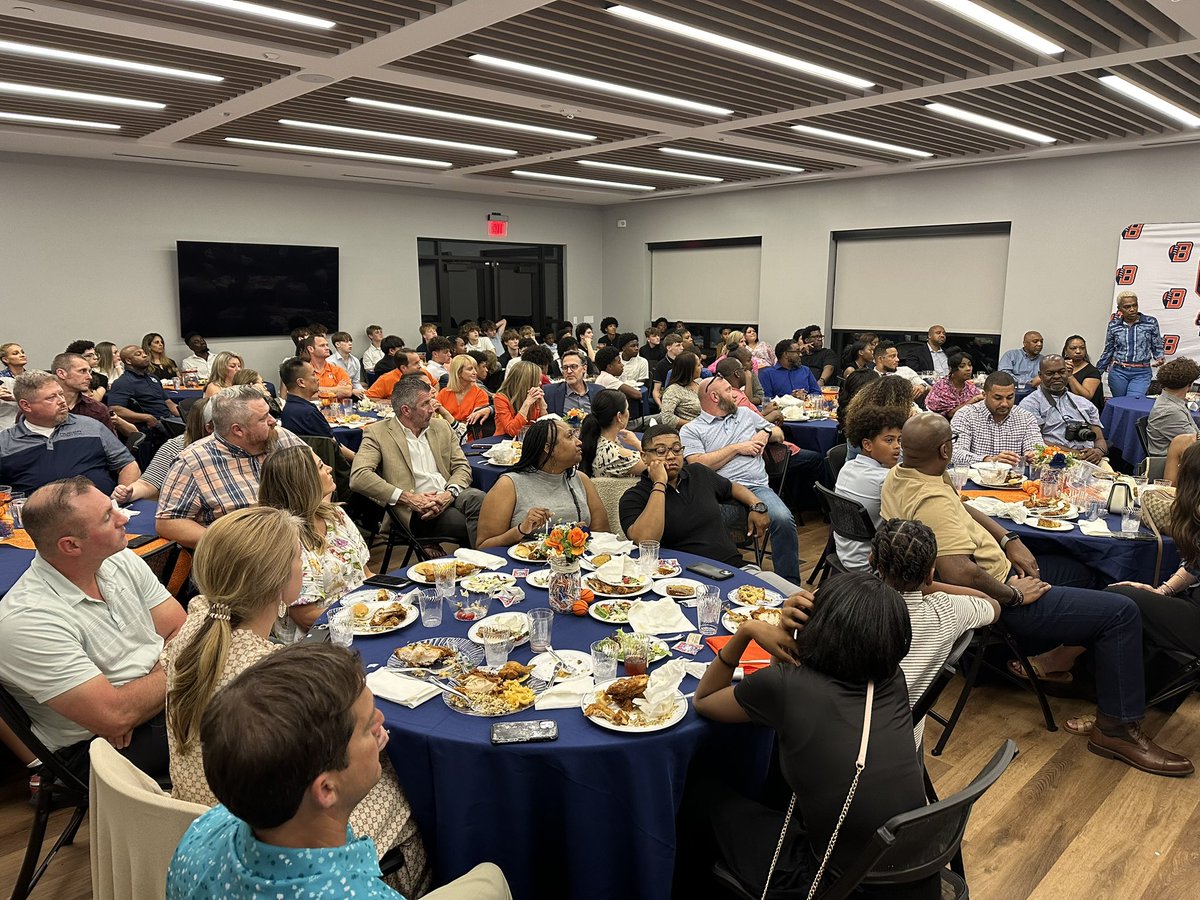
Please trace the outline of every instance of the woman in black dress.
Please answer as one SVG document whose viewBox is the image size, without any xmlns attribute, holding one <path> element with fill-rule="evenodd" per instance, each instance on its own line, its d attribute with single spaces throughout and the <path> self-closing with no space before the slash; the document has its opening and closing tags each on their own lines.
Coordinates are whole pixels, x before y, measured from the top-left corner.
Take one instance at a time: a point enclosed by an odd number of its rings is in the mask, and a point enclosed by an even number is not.
<svg viewBox="0 0 1200 900">
<path fill-rule="evenodd" d="M 1071 367 L 1071 371 L 1068 381 L 1068 387 L 1071 392 L 1092 402 L 1098 413 L 1103 411 L 1105 400 L 1101 373 L 1090 361 L 1084 337 L 1072 334 L 1065 342 L 1062 355 Z"/>
</svg>

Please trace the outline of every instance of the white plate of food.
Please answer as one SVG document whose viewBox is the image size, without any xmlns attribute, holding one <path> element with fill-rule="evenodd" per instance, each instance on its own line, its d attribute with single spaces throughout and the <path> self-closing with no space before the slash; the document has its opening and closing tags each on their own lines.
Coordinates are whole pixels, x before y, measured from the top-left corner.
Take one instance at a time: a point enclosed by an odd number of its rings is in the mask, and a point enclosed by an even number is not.
<svg viewBox="0 0 1200 900">
<path fill-rule="evenodd" d="M 736 633 L 741 624 L 750 619 L 765 621 L 777 625 L 782 623 L 782 612 L 779 608 L 762 606 L 758 607 L 743 607 L 734 608 L 723 613 L 721 621 L 722 626 L 730 633 Z"/>
<path fill-rule="evenodd" d="M 785 598 L 778 593 L 760 586 L 752 585 L 743 585 L 729 591 L 727 597 L 733 604 L 750 607 L 761 606 L 773 607 L 781 605 Z"/>
<path fill-rule="evenodd" d="M 463 589 L 471 591 L 489 591 L 515 585 L 516 579 L 512 574 L 501 572 L 481 572 L 461 579 L 460 585 Z"/>
<path fill-rule="evenodd" d="M 537 654 L 531 659 L 529 664 L 535 668 L 534 677 L 540 677 L 544 680 L 551 680 L 544 677 L 551 672 L 550 666 L 553 666 L 553 681 L 560 681 L 568 678 L 589 675 L 593 672 L 593 665 L 590 653 L 575 650 L 556 650 L 557 654 L 565 664 L 575 670 L 571 673 L 548 653 Z"/>
<path fill-rule="evenodd" d="M 683 569 L 676 559 L 660 559 L 657 569 L 653 576 L 655 578 L 672 578 L 678 576 L 682 573 Z"/>
<path fill-rule="evenodd" d="M 536 541 L 525 541 L 513 545 L 509 547 L 507 552 L 509 557 L 515 559 L 523 561 L 544 562 L 549 558 L 546 553 L 540 546 L 540 542 Z"/>
<path fill-rule="evenodd" d="M 660 596 L 686 600 L 694 599 L 698 596 L 700 589 L 706 587 L 702 583 L 693 579 L 683 578 L 666 578 L 656 581 L 653 585 L 653 591 Z"/>
<path fill-rule="evenodd" d="M 583 577 L 582 581 L 584 586 L 593 591 L 594 595 L 599 598 L 622 598 L 636 596 L 646 593 L 651 590 L 651 579 L 641 575 L 633 576 L 623 576 L 619 583 L 606 582 L 598 578 L 593 573 Z"/>
<path fill-rule="evenodd" d="M 1039 530 L 1063 532 L 1071 530 L 1075 527 L 1074 523 L 1057 518 L 1038 516 L 1031 516 L 1024 524 L 1028 526 Z"/>
<path fill-rule="evenodd" d="M 623 662 L 626 648 L 635 637 L 643 639 L 649 642 L 649 666 L 671 655 L 670 648 L 666 642 L 655 636 L 651 635 L 618 630 L 609 636 L 609 639 L 618 645 L 617 660 Z"/>
<path fill-rule="evenodd" d="M 514 639 L 514 647 L 527 643 L 529 639 L 529 619 L 526 613 L 520 612 L 502 612 L 488 616 L 472 625 L 467 635 L 470 640 L 482 645 L 485 633 L 509 633 Z"/>
<path fill-rule="evenodd" d="M 450 637 L 432 637 L 397 647 L 389 658 L 387 665 L 392 668 L 425 668 L 436 674 L 443 674 L 465 671 L 483 661 L 484 655 L 482 647 L 464 638 Z"/>
<path fill-rule="evenodd" d="M 600 727 L 614 731 L 630 733 L 651 733 L 672 727 L 687 715 L 688 702 L 681 692 L 676 691 L 675 704 L 670 712 L 654 720 L 647 721 L 641 709 L 632 703 L 633 698 L 642 696 L 648 680 L 648 675 L 616 679 L 598 684 L 595 691 L 587 693 L 581 698 L 580 707 L 585 717 Z"/>
<path fill-rule="evenodd" d="M 548 589 L 551 573 L 551 569 L 539 569 L 531 570 L 525 577 L 527 583 L 534 587 L 539 588 L 544 590 Z"/>
<path fill-rule="evenodd" d="M 355 636 L 368 636 L 389 633 L 403 628 L 411 624 L 418 618 L 418 611 L 416 602 L 407 602 L 396 592 L 380 589 L 373 593 L 361 592 L 343 598 L 341 606 L 352 611 L 352 631 Z"/>
<path fill-rule="evenodd" d="M 418 563 L 410 567 L 406 573 L 406 577 L 411 581 L 422 584 L 431 585 L 435 583 L 435 565 L 446 562 L 454 562 L 456 566 L 456 580 L 460 580 L 480 572 L 480 567 L 465 561 L 448 557 L 443 559 Z"/>
<path fill-rule="evenodd" d="M 545 690 L 548 683 L 532 676 L 533 666 L 510 661 L 500 667 L 478 667 L 471 669 L 449 682 L 450 686 L 469 697 L 469 701 L 448 692 L 443 692 L 443 700 L 448 707 L 466 715 L 485 717 L 497 717 L 523 711 L 533 706 L 539 693 Z"/>
<path fill-rule="evenodd" d="M 608 624 L 628 624 L 628 613 L 633 601 L 622 599 L 609 599 L 595 602 L 588 606 L 588 614 L 593 618 Z"/>
</svg>

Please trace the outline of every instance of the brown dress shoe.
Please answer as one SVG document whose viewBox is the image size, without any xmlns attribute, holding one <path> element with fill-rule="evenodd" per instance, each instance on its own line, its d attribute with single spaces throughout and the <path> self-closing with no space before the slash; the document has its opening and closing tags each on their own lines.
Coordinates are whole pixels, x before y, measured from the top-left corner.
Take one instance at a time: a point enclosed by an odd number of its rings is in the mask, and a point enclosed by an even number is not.
<svg viewBox="0 0 1200 900">
<path fill-rule="evenodd" d="M 1181 777 L 1191 774 L 1194 770 L 1192 762 L 1187 758 L 1161 747 L 1151 740 L 1141 731 L 1139 723 L 1115 724 L 1098 722 L 1089 735 L 1088 748 L 1094 754 L 1126 763 L 1132 767 L 1154 775 Z M 1104 729 L 1120 729 L 1118 734 L 1107 734 Z"/>
</svg>

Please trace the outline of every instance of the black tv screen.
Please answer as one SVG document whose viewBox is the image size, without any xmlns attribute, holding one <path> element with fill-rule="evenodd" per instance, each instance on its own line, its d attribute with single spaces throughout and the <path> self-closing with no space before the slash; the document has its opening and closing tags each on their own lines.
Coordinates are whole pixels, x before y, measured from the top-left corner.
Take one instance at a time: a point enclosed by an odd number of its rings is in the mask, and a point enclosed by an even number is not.
<svg viewBox="0 0 1200 900">
<path fill-rule="evenodd" d="M 338 248 L 332 247 L 177 241 L 181 337 L 195 331 L 209 338 L 285 336 L 295 327 L 318 323 L 326 325 L 331 333 L 338 329 L 339 289 Z"/>
</svg>

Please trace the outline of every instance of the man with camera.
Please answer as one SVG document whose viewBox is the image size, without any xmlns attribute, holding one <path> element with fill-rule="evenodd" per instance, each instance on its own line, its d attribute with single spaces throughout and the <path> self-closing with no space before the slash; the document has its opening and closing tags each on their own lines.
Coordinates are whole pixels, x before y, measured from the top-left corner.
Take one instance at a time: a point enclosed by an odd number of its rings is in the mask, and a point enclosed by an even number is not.
<svg viewBox="0 0 1200 900">
<path fill-rule="evenodd" d="M 1068 391 L 1069 365 L 1062 356 L 1049 355 L 1042 358 L 1039 371 L 1041 382 L 1037 389 L 1020 402 L 1020 407 L 1032 413 L 1037 420 L 1045 444 L 1073 449 L 1078 457 L 1092 463 L 1098 463 L 1108 454 L 1108 447 L 1104 439 L 1097 409 L 1091 402 Z"/>
</svg>

